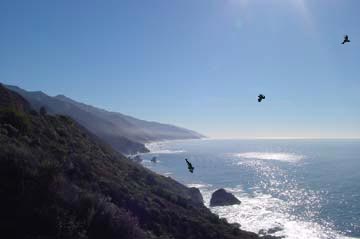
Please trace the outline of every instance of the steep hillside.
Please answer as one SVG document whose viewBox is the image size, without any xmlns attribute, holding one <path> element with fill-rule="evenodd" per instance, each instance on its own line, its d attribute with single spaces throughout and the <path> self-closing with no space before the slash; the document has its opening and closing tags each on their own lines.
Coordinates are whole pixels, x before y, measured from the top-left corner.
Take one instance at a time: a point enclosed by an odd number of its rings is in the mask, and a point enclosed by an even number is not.
<svg viewBox="0 0 360 239">
<path fill-rule="evenodd" d="M 26 102 L 19 96 L 5 89 L 0 87 L 0 100 L 6 93 L 12 100 L 0 107 L 0 206 L 1 236 L 5 238 L 103 238 L 140 239 L 144 238 L 179 239 L 212 239 L 259 238 L 255 234 L 242 231 L 219 218 L 204 207 L 192 190 L 167 177 L 160 176 L 130 161 L 101 142 L 69 117 L 40 114 L 27 109 Z"/>
<path fill-rule="evenodd" d="M 40 91 L 34 92 L 29 92 L 15 86 L 5 86 L 8 88 L 16 92 L 22 96 L 31 103 L 31 105 L 34 109 L 39 110 L 43 105 L 49 114 L 60 114 L 70 116 L 82 125 L 88 130 L 112 146 L 116 150 L 124 154 L 132 154 L 140 152 L 149 152 L 146 148 L 143 143 L 136 142 L 128 138 L 121 132 L 114 130 L 115 127 L 113 123 L 102 119 L 95 115 L 89 112 L 83 110 L 75 105 L 57 99 L 49 96 Z"/>
<path fill-rule="evenodd" d="M 29 103 L 22 97 L 16 93 L 14 92 L 8 91 L 1 83 L 0 85 L 0 107 L 4 108 L 9 107 L 13 108 L 17 110 L 24 111 L 29 111 L 30 109 L 31 108 Z"/>
<path fill-rule="evenodd" d="M 125 115 L 119 113 L 106 111 L 92 106 L 77 102 L 71 99 L 61 95 L 55 97 L 51 97 L 41 92 L 29 92 L 14 86 L 6 86 L 10 89 L 15 91 L 20 94 L 29 101 L 34 108 L 38 109 L 42 106 L 46 107 L 50 113 L 61 114 L 70 116 L 80 123 L 90 131 L 111 145 L 120 152 L 127 154 L 136 151 L 143 152 L 147 151 L 142 144 L 152 141 L 170 140 L 179 139 L 195 139 L 205 137 L 193 131 L 171 125 L 141 120 Z M 131 146 L 129 151 L 126 145 Z"/>
</svg>

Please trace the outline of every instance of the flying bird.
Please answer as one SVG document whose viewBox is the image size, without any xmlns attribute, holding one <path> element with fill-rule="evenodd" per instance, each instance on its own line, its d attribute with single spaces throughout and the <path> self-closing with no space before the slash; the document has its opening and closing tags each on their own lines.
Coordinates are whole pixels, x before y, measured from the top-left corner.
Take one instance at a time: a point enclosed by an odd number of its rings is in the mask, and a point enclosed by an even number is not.
<svg viewBox="0 0 360 239">
<path fill-rule="evenodd" d="M 258 95 L 258 102 L 261 102 L 264 98 L 265 100 L 265 96 L 263 94 L 259 94 L 261 95 Z"/>
<path fill-rule="evenodd" d="M 189 172 L 193 173 L 194 168 L 190 162 L 189 163 L 188 159 L 185 159 L 186 163 L 187 163 Z"/>
<path fill-rule="evenodd" d="M 344 38 L 343 42 L 341 43 L 343 44 L 351 42 L 350 41 L 348 35 L 345 35 Z"/>
</svg>

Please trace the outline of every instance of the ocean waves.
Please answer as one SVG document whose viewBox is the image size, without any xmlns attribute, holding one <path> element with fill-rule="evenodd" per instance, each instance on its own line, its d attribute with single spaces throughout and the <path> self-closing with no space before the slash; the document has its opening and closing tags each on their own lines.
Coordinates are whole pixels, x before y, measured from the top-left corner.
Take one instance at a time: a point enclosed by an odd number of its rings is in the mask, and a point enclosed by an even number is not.
<svg viewBox="0 0 360 239">
<path fill-rule="evenodd" d="M 259 193 L 249 194 L 244 192 L 240 187 L 232 188 L 226 188 L 226 190 L 232 192 L 242 203 L 238 205 L 218 207 L 209 207 L 209 205 L 211 195 L 214 190 L 212 187 L 205 187 L 203 186 L 199 188 L 205 200 L 205 205 L 210 208 L 212 212 L 223 218 L 225 218 L 231 223 L 237 223 L 241 224 L 241 229 L 251 231 L 257 233 L 264 234 L 291 239 L 302 239 L 306 238 L 319 239 L 350 239 L 331 227 L 333 225 L 322 225 L 316 222 L 306 221 L 296 217 L 288 213 L 288 208 L 291 207 L 286 201 L 276 198 L 268 194 Z"/>
</svg>

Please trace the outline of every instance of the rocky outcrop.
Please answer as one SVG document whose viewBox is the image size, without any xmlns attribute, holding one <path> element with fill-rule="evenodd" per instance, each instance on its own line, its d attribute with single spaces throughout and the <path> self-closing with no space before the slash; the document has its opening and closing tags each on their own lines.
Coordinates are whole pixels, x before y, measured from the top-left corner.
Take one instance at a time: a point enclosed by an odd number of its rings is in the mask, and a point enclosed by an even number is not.
<svg viewBox="0 0 360 239">
<path fill-rule="evenodd" d="M 259 230 L 258 235 L 259 233 L 260 238 L 269 239 L 280 239 L 285 237 L 283 236 L 277 236 L 271 235 L 276 233 L 283 230 L 284 229 L 280 226 L 276 226 L 267 230 L 263 229 Z"/>
<path fill-rule="evenodd" d="M 286 237 L 282 236 L 276 236 L 266 235 L 264 236 L 260 236 L 261 239 L 282 239 Z"/>
<path fill-rule="evenodd" d="M 192 201 L 196 203 L 196 204 L 203 205 L 203 198 L 201 193 L 199 189 L 194 187 L 192 187 L 189 189 L 189 193 Z"/>
<path fill-rule="evenodd" d="M 230 205 L 239 204 L 242 202 L 236 198 L 232 193 L 227 192 L 223 189 L 219 189 L 213 193 L 210 201 L 210 205 L 211 207 L 218 206 L 226 206 Z"/>
<path fill-rule="evenodd" d="M 239 223 L 231 223 L 232 226 L 236 228 L 240 228 L 241 226 L 241 224 Z"/>
</svg>

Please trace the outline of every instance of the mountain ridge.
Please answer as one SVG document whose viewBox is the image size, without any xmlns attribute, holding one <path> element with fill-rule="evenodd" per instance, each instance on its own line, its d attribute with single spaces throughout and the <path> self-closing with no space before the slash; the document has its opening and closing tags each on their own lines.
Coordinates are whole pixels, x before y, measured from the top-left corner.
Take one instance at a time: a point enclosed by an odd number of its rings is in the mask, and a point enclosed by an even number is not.
<svg viewBox="0 0 360 239">
<path fill-rule="evenodd" d="M 186 129 L 186 128 L 173 125 L 164 123 L 160 123 L 155 121 L 151 121 L 138 119 L 132 116 L 131 116 L 117 112 L 111 111 L 90 105 L 84 103 L 78 102 L 64 95 L 58 95 L 53 98 L 56 98 L 65 101 L 84 108 L 89 110 L 89 112 L 97 111 L 112 115 L 120 116 L 130 120 L 144 122 L 142 123 L 155 124 L 160 125 L 164 127 L 168 127 L 183 130 L 192 134 L 200 138 L 204 138 L 205 136 L 198 133 L 192 130 Z"/>
<path fill-rule="evenodd" d="M 43 105 L 50 114 L 61 114 L 70 116 L 81 124 L 91 132 L 112 146 L 119 152 L 126 154 L 132 154 L 148 152 L 144 144 L 155 141 L 186 139 L 194 139 L 203 138 L 204 136 L 194 131 L 172 125 L 142 120 L 116 112 L 112 112 L 76 101 L 64 95 L 50 96 L 41 91 L 27 91 L 17 86 L 4 85 L 9 89 L 14 91 L 23 96 L 38 111 Z"/>
</svg>

